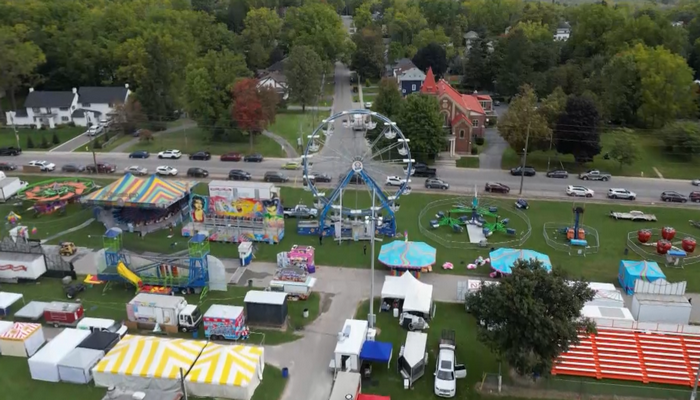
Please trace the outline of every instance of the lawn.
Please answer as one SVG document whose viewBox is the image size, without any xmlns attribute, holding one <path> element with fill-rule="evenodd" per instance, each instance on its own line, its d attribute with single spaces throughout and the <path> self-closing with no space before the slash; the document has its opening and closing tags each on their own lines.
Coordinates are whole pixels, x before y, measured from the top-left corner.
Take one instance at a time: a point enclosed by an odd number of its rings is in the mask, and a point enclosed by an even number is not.
<svg viewBox="0 0 700 400">
<path fill-rule="evenodd" d="M 284 157 L 285 155 L 280 145 L 276 143 L 273 139 L 260 135 L 254 136 L 254 144 L 251 150 L 247 137 L 240 142 L 223 142 L 219 143 L 209 141 L 209 134 L 205 130 L 196 127 L 170 133 L 154 134 L 154 139 L 150 142 L 140 142 L 130 147 L 129 152 L 137 150 L 145 150 L 153 153 L 168 149 L 178 149 L 184 153 L 189 154 L 199 151 L 208 151 L 214 155 L 218 155 L 230 152 L 238 152 L 246 154 L 254 152 L 262 154 L 267 157 Z"/>
<path fill-rule="evenodd" d="M 135 138 L 130 135 L 125 135 L 121 134 L 117 139 L 115 139 L 106 146 L 104 147 L 94 149 L 95 152 L 99 153 L 103 153 L 110 152 L 117 147 L 130 141 Z M 81 147 L 73 151 L 75 152 L 92 152 L 93 150 L 91 144 L 86 147 Z M 100 136 L 100 140 L 103 141 L 104 136 Z"/>
<path fill-rule="evenodd" d="M 58 126 L 57 128 L 44 130 L 34 129 L 18 129 L 17 133 L 19 137 L 19 143 L 21 148 L 26 151 L 45 151 L 64 143 L 84 133 L 87 128 L 81 127 Z M 0 131 L 0 147 L 13 146 L 17 146 L 17 141 L 15 137 L 14 130 L 10 128 L 2 128 Z M 41 148 L 41 144 L 44 138 L 51 146 L 47 148 Z M 57 136 L 60 142 L 58 145 L 53 144 L 53 134 Z M 30 148 L 28 141 L 31 137 L 33 148 Z"/>
<path fill-rule="evenodd" d="M 456 166 L 459 168 L 479 168 L 479 157 L 477 156 L 462 156 L 461 158 L 456 161 Z"/>
<path fill-rule="evenodd" d="M 674 157 L 666 152 L 659 140 L 647 133 L 637 133 L 636 136 L 639 152 L 637 159 L 632 165 L 620 167 L 619 163 L 612 160 L 605 160 L 604 156 L 611 148 L 614 138 L 612 134 L 603 134 L 601 137 L 602 153 L 595 157 L 593 162 L 583 165 L 577 165 L 571 155 L 557 155 L 553 152 L 545 152 L 539 151 L 528 154 L 527 164 L 532 166 L 541 171 L 547 171 L 548 160 L 550 163 L 550 170 L 562 166 L 570 172 L 579 172 L 591 169 L 599 169 L 609 172 L 614 175 L 631 176 L 658 177 L 655 168 L 666 178 L 673 179 L 695 179 L 699 176 L 697 172 L 700 167 L 700 159 L 696 156 L 693 160 L 685 161 Z M 521 157 L 508 147 L 502 159 L 502 169 L 509 169 L 521 164 Z"/>
<path fill-rule="evenodd" d="M 305 146 L 308 137 L 327 115 L 327 111 L 306 110 L 306 112 L 289 110 L 277 115 L 275 123 L 268 127 L 268 130 L 284 138 L 294 147 L 301 152 L 297 146 L 298 140 L 301 137 Z"/>
</svg>

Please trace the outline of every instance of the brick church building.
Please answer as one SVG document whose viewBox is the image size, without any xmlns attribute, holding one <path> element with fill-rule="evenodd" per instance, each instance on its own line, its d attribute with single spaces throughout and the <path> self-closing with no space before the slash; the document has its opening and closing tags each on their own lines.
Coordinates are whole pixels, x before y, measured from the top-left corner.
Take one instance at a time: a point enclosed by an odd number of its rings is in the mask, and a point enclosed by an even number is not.
<svg viewBox="0 0 700 400">
<path fill-rule="evenodd" d="M 493 102 L 490 96 L 478 94 L 461 94 L 442 78 L 437 83 L 431 68 L 429 69 L 424 82 L 420 90 L 421 93 L 437 96 L 439 102 L 441 114 L 444 118 L 444 127 L 447 132 L 447 142 L 445 150 L 453 156 L 459 153 L 464 154 L 469 154 L 475 138 L 484 136 L 488 115 L 493 115 Z"/>
</svg>

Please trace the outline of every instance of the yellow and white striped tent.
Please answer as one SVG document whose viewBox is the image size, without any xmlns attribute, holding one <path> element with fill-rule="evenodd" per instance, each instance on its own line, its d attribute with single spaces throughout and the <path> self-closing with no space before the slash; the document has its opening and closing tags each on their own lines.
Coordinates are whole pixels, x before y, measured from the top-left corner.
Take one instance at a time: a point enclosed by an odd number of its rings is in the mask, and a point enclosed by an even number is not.
<svg viewBox="0 0 700 400">
<path fill-rule="evenodd" d="M 119 387 L 127 386 L 132 390 L 144 390 L 149 389 L 170 390 L 179 388 L 178 380 L 181 368 L 186 375 L 206 345 L 206 342 L 181 339 L 168 339 L 155 337 L 126 335 L 93 369 L 93 375 L 96 386 L 108 387 L 112 386 Z"/>
<path fill-rule="evenodd" d="M 185 384 L 188 392 L 194 396 L 243 400 L 250 400 L 263 377 L 264 363 L 264 351 L 263 347 L 236 345 L 222 345 L 209 342 L 185 379 Z"/>
</svg>

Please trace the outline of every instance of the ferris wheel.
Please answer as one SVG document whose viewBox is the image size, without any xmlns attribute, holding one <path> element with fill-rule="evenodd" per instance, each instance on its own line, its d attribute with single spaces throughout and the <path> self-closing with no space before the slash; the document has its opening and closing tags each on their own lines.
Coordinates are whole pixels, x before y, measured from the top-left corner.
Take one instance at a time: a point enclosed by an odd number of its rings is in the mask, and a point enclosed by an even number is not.
<svg viewBox="0 0 700 400">
<path fill-rule="evenodd" d="M 317 220 L 323 225 L 328 218 L 332 221 L 367 218 L 382 209 L 388 214 L 386 220 L 391 222 L 393 228 L 386 230 L 386 234 L 395 235 L 394 213 L 398 208 L 397 199 L 402 195 L 409 194 L 413 160 L 410 153 L 409 142 L 395 123 L 385 116 L 369 110 L 350 110 L 335 114 L 326 119 L 309 135 L 302 160 L 304 180 L 315 198 L 317 208 L 322 209 Z M 358 199 L 364 188 L 371 198 L 371 202 Z M 320 180 L 331 180 L 331 188 L 327 190 L 320 186 Z M 351 188 L 356 188 L 354 194 L 345 190 Z"/>
</svg>

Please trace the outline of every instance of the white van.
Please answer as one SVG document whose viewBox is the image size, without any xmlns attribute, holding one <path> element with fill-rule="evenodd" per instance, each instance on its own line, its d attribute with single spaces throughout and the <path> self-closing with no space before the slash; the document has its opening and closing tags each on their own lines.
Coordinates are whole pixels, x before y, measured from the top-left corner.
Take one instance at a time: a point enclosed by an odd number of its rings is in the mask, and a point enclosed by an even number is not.
<svg viewBox="0 0 700 400">
<path fill-rule="evenodd" d="M 310 295 L 312 290 L 316 283 L 317 279 L 313 277 L 307 277 L 306 281 L 301 282 L 281 280 L 272 280 L 269 285 L 268 290 L 287 293 L 290 296 L 297 297 L 301 299 L 306 299 Z"/>
<path fill-rule="evenodd" d="M 111 319 L 97 318 L 91 318 L 88 317 L 81 319 L 77 326 L 77 329 L 84 330 L 89 330 L 90 332 L 101 331 L 105 331 L 119 334 L 120 337 L 122 337 L 128 332 L 128 328 L 122 324 Z"/>
</svg>

